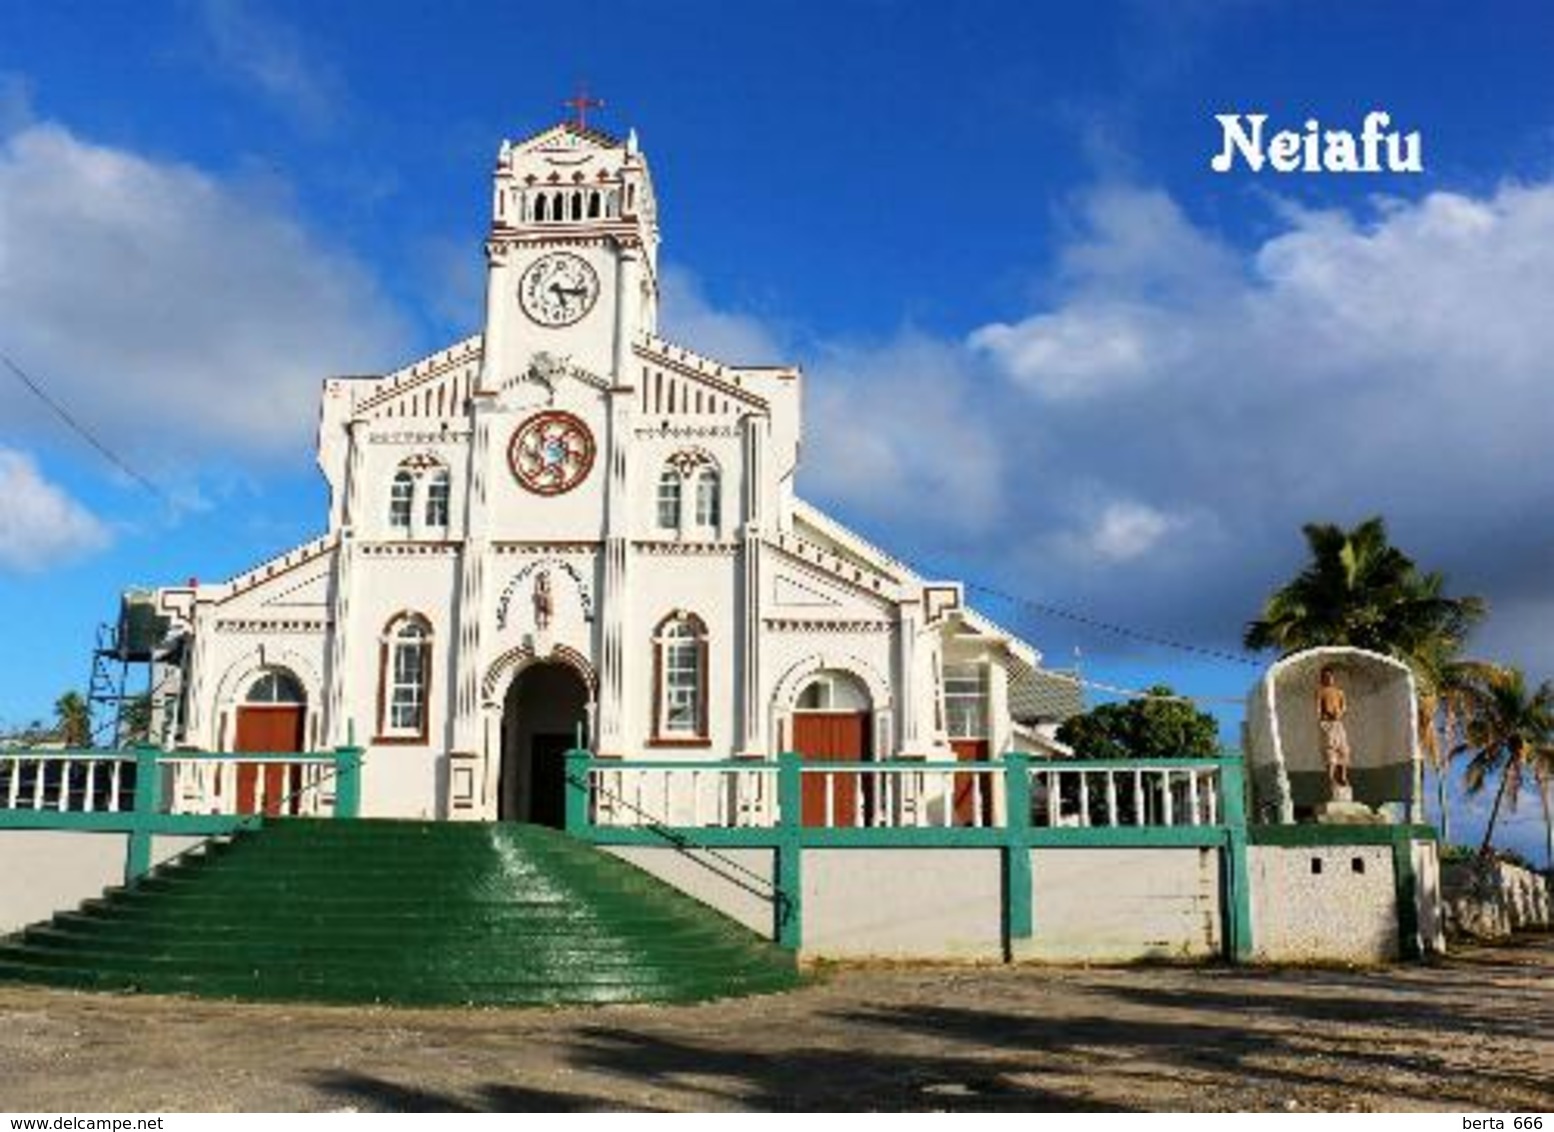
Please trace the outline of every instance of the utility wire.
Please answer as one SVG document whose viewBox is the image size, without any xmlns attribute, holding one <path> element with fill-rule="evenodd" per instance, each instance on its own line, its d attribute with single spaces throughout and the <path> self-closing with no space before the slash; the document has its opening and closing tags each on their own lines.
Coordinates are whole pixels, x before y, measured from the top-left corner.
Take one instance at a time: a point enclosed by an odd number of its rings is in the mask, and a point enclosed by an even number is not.
<svg viewBox="0 0 1554 1132">
<path fill-rule="evenodd" d="M 1195 695 L 1183 693 L 1163 694 L 1091 680 L 1062 670 L 1042 668 L 1041 675 L 1045 678 L 1055 679 L 1088 688 L 1134 699 L 1195 704 L 1204 703 L 1215 703 L 1231 705 L 1244 705 L 1244 697 Z"/>
<path fill-rule="evenodd" d="M 18 380 L 44 404 L 70 429 L 125 475 L 162 501 L 171 504 L 172 500 L 162 488 L 132 467 L 82 424 L 61 404 L 55 399 L 33 378 L 8 356 L 0 353 L 0 361 L 16 376 Z"/>
<path fill-rule="evenodd" d="M 966 588 L 1010 603 L 1040 615 L 1055 617 L 1120 636 L 1185 652 L 1261 669 L 1264 665 L 1255 659 L 1223 650 L 1176 640 L 1155 633 L 1101 620 L 1076 611 L 1027 598 L 974 581 L 967 580 L 963 583 Z"/>
</svg>

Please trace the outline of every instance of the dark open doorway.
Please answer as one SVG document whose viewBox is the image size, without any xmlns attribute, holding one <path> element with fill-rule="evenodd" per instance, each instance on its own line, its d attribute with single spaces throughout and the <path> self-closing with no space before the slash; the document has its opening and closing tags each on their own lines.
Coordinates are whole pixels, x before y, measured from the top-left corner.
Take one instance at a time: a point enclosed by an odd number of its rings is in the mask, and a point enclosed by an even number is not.
<svg viewBox="0 0 1554 1132">
<path fill-rule="evenodd" d="M 580 725 L 586 736 L 588 696 L 587 685 L 573 667 L 558 663 L 541 663 L 528 666 L 513 680 L 507 695 L 503 719 L 503 754 L 498 793 L 498 819 L 529 822 L 562 828 L 565 816 L 564 752 L 575 744 Z"/>
</svg>

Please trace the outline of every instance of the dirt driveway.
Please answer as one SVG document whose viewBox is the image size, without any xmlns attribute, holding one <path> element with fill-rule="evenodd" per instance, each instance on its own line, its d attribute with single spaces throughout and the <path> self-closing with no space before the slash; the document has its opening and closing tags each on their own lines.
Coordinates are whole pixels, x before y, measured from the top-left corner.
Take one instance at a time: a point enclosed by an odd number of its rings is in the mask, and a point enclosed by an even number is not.
<svg viewBox="0 0 1554 1132">
<path fill-rule="evenodd" d="M 1554 938 L 1516 946 L 1467 952 L 1440 966 L 1376 971 L 1193 969 L 912 968 L 835 970 L 797 993 L 694 1007 L 443 1011 L 260 1006 L 147 997 L 107 997 L 0 986 L 0 1111 L 644 1109 L 1466 1109 L 1504 1112 L 1554 1109 Z"/>
</svg>

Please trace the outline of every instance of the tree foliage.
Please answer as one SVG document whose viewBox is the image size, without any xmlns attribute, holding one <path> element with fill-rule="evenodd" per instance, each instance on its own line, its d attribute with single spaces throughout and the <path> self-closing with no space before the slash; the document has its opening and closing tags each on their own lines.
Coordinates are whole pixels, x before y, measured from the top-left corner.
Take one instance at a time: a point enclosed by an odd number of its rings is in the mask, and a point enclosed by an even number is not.
<svg viewBox="0 0 1554 1132">
<path fill-rule="evenodd" d="M 66 747 L 83 748 L 91 746 L 90 715 L 89 706 L 80 693 L 73 690 L 60 695 L 55 704 L 56 726 L 57 737 Z"/>
<path fill-rule="evenodd" d="M 1286 654 L 1317 646 L 1353 646 L 1392 655 L 1422 669 L 1458 651 L 1469 630 L 1487 611 L 1482 597 L 1448 597 L 1441 573 L 1421 571 L 1411 558 L 1389 542 L 1383 519 L 1375 516 L 1346 531 L 1336 524 L 1312 523 L 1302 528 L 1312 558 L 1299 574 L 1268 597 L 1260 617 L 1248 623 L 1244 644 L 1253 650 L 1278 649 Z"/>
<path fill-rule="evenodd" d="M 1147 697 L 1122 703 L 1103 704 L 1064 722 L 1057 731 L 1057 739 L 1073 748 L 1080 757 L 1100 759 L 1179 757 L 1213 757 L 1218 751 L 1218 725 L 1211 714 L 1198 710 L 1190 701 L 1179 699 L 1169 686 L 1157 685 L 1147 689 Z"/>
<path fill-rule="evenodd" d="M 1464 777 L 1469 794 L 1480 794 L 1496 775 L 1500 781 L 1480 851 L 1487 855 L 1503 804 L 1515 811 L 1523 788 L 1543 781 L 1554 767 L 1554 682 L 1545 681 L 1535 689 L 1529 687 L 1522 670 L 1512 667 L 1483 666 L 1477 678 L 1466 686 L 1467 717 L 1464 741 L 1456 752 L 1470 755 Z"/>
</svg>

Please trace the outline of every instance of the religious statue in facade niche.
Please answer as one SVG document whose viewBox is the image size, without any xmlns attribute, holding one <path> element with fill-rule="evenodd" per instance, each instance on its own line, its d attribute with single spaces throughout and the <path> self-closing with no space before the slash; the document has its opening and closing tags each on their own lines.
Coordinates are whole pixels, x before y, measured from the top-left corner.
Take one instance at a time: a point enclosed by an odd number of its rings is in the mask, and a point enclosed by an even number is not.
<svg viewBox="0 0 1554 1132">
<path fill-rule="evenodd" d="M 1328 776 L 1330 797 L 1335 802 L 1352 800 L 1352 789 L 1350 777 L 1351 751 L 1343 719 L 1347 711 L 1346 695 L 1337 682 L 1336 674 L 1330 666 L 1320 669 L 1316 701 L 1321 738 L 1322 753 Z"/>
<path fill-rule="evenodd" d="M 536 573 L 533 586 L 533 606 L 536 630 L 543 632 L 549 628 L 553 612 L 553 599 L 548 571 L 542 570 Z"/>
</svg>

